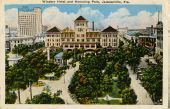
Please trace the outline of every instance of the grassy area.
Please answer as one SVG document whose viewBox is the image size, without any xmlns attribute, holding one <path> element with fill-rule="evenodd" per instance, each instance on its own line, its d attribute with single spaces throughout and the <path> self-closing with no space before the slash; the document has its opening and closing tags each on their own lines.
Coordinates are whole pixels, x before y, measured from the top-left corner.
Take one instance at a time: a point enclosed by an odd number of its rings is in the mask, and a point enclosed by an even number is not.
<svg viewBox="0 0 170 109">
<path fill-rule="evenodd" d="M 37 83 L 33 83 L 32 87 L 33 86 L 36 87 L 40 87 L 45 85 L 45 83 L 44 83 L 40 81 L 39 81 L 37 85 Z"/>
<path fill-rule="evenodd" d="M 55 77 L 51 78 L 47 77 L 42 77 L 39 79 L 44 80 L 50 80 L 53 81 L 58 80 L 62 77 Z"/>
<path fill-rule="evenodd" d="M 119 98 L 120 97 L 119 92 L 119 88 L 117 86 L 117 82 L 114 82 L 112 88 L 112 92 L 108 93 L 109 95 L 110 96 L 115 98 Z"/>
</svg>

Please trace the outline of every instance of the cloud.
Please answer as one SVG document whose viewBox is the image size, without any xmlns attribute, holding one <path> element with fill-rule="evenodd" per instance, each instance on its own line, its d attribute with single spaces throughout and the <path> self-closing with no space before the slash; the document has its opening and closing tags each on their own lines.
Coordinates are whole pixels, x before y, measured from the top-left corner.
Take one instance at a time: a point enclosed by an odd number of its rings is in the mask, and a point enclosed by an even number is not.
<svg viewBox="0 0 170 109">
<path fill-rule="evenodd" d="M 84 7 L 80 9 L 75 13 L 61 12 L 59 8 L 55 6 L 53 6 L 45 9 L 42 13 L 42 21 L 43 25 L 46 25 L 52 27 L 52 26 L 56 26 L 62 29 L 68 26 L 74 28 L 74 21 L 77 17 L 81 15 L 85 17 L 89 22 L 89 27 L 91 27 L 91 22 L 94 21 L 95 23 L 95 27 L 99 29 L 101 29 L 105 28 L 110 25 L 116 28 L 117 28 L 117 26 L 121 27 L 136 28 L 146 28 L 147 26 L 156 25 L 158 13 L 157 12 L 153 13 L 143 10 L 142 10 L 135 15 L 131 14 L 127 8 L 120 8 L 117 10 L 113 12 L 109 12 L 111 13 L 107 16 L 100 12 L 100 10 L 94 9 L 90 7 Z M 17 20 L 18 14 L 17 16 L 18 11 L 17 8 L 14 8 L 6 10 L 5 17 L 6 24 L 10 25 L 11 26 L 17 26 Z"/>
<path fill-rule="evenodd" d="M 5 15 L 5 23 L 6 25 L 10 25 L 12 27 L 17 27 L 18 25 L 18 9 L 17 8 L 14 8 L 6 10 Z"/>
<path fill-rule="evenodd" d="M 77 17 L 75 13 L 73 13 L 61 12 L 58 8 L 53 6 L 53 7 L 46 8 L 43 12 L 42 15 L 42 21 L 43 25 L 56 26 L 60 28 L 63 28 L 67 26 L 71 27 L 69 26 L 73 27 L 73 23 L 75 18 Z"/>
<path fill-rule="evenodd" d="M 54 7 L 50 7 L 44 10 L 42 14 L 42 20 L 44 25 L 55 25 L 59 27 L 59 28 L 63 28 L 68 26 L 73 28 L 74 26 L 74 21 L 77 17 L 81 15 L 86 18 L 89 22 L 92 22 L 94 20 L 96 21 L 96 25 L 100 25 L 101 20 L 105 19 L 104 18 L 104 15 L 98 10 L 93 9 L 89 7 L 81 8 L 77 13 L 73 13 L 61 12 L 57 7 L 53 6 Z"/>
<path fill-rule="evenodd" d="M 129 11 L 127 10 L 129 9 L 121 8 L 116 12 L 111 13 L 113 12 L 111 12 L 109 16 L 105 19 L 104 18 L 103 24 L 108 25 L 110 25 L 116 28 L 117 26 L 122 27 L 134 28 L 138 29 L 143 28 L 143 29 L 147 27 L 147 26 L 156 25 L 157 21 L 157 17 L 158 13 L 156 12 L 157 13 L 152 13 L 145 11 L 141 11 L 136 15 L 131 15 Z"/>
</svg>

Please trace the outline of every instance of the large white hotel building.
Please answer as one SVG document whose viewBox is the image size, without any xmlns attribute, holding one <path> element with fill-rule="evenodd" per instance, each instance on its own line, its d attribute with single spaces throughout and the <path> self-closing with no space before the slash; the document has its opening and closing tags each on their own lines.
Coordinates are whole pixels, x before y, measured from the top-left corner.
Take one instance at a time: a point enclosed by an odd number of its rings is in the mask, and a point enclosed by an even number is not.
<svg viewBox="0 0 170 109">
<path fill-rule="evenodd" d="M 88 28 L 88 20 L 86 20 L 83 16 L 79 16 L 74 22 L 74 30 L 68 27 L 64 28 L 66 29 L 60 30 L 59 28 L 55 27 L 52 28 L 46 32 L 45 42 L 45 46 L 48 47 L 61 47 L 65 50 L 70 50 L 76 48 L 83 48 L 86 50 L 93 50 L 97 48 L 106 48 L 113 49 L 118 47 L 119 41 L 119 31 L 110 26 L 103 30 L 95 30 L 94 28 L 94 24 L 93 22 L 92 29 Z"/>
</svg>

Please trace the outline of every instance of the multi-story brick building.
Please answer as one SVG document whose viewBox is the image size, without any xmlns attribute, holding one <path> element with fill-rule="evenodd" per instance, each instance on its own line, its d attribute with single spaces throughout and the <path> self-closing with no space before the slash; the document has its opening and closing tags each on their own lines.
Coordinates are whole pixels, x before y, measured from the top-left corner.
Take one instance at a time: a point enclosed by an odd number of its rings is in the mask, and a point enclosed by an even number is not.
<svg viewBox="0 0 170 109">
<path fill-rule="evenodd" d="M 84 17 L 80 16 L 74 21 L 74 30 L 68 27 L 62 30 L 61 30 L 56 27 L 54 27 L 46 32 L 45 46 L 48 47 L 53 47 L 51 46 L 57 47 L 61 47 L 65 50 L 70 50 L 76 48 L 83 48 L 86 50 L 93 50 L 99 47 L 99 46 L 105 48 L 109 47 L 110 48 L 115 48 L 118 46 L 119 40 L 119 34 L 117 30 L 110 26 L 107 28 L 103 30 L 95 30 L 94 27 L 94 22 L 92 28 L 93 29 L 88 28 L 88 22 Z"/>
</svg>

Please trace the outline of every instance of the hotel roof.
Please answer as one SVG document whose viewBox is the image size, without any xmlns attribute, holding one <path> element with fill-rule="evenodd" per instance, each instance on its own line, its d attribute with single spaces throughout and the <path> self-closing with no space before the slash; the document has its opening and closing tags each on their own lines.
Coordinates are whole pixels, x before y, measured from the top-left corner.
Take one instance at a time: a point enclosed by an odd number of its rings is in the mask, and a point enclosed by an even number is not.
<svg viewBox="0 0 170 109">
<path fill-rule="evenodd" d="M 108 27 L 101 32 L 119 32 L 117 30 L 110 26 Z"/>
<path fill-rule="evenodd" d="M 56 27 L 54 27 L 49 30 L 46 32 L 60 32 L 60 30 Z"/>
<path fill-rule="evenodd" d="M 75 21 L 82 20 L 86 21 L 86 20 L 83 16 L 79 16 Z"/>
</svg>

